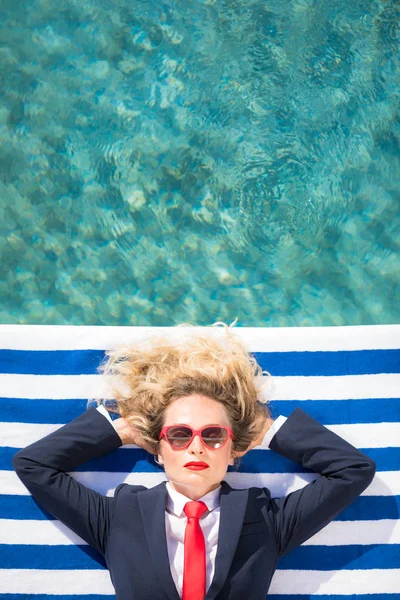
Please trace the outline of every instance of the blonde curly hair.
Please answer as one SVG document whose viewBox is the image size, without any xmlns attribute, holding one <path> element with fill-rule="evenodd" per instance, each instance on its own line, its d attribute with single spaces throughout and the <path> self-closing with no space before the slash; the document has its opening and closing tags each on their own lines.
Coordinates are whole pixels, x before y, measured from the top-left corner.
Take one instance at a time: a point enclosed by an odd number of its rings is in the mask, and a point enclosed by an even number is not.
<svg viewBox="0 0 400 600">
<path fill-rule="evenodd" d="M 117 413 L 133 426 L 145 440 L 157 451 L 160 432 L 163 426 L 165 411 L 175 399 L 194 394 L 201 394 L 221 403 L 226 409 L 235 438 L 232 451 L 243 452 L 260 436 L 267 417 L 271 417 L 267 400 L 261 398 L 260 393 L 269 381 L 261 385 L 262 374 L 271 375 L 266 371 L 262 371 L 255 358 L 249 354 L 242 342 L 229 330 L 236 324 L 236 320 L 229 326 L 223 322 L 217 322 L 209 327 L 224 326 L 226 341 L 214 339 L 215 335 L 193 332 L 194 324 L 183 323 L 171 329 L 185 327 L 190 335 L 183 340 L 172 341 L 163 335 L 154 336 L 141 343 L 119 347 L 106 353 L 106 357 L 99 369 L 100 373 L 110 377 L 114 402 L 99 398 L 94 400 L 97 405 L 104 405 L 109 412 Z"/>
</svg>

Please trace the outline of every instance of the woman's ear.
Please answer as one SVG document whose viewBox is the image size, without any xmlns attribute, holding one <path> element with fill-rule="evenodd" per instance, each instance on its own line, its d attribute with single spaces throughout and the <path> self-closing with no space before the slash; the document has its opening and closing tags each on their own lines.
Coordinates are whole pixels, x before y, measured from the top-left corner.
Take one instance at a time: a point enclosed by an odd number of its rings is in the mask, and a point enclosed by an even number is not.
<svg viewBox="0 0 400 600">
<path fill-rule="evenodd" d="M 162 458 L 160 454 L 155 453 L 154 456 L 154 462 L 160 466 L 163 467 L 164 465 Z"/>
<path fill-rule="evenodd" d="M 161 452 L 161 444 L 158 444 L 158 448 L 156 450 L 156 455 L 157 459 L 156 461 L 159 465 L 164 466 L 164 463 L 163 458 Z"/>
<path fill-rule="evenodd" d="M 232 450 L 228 464 L 231 466 L 233 466 L 235 462 L 235 460 L 237 456 L 237 452 L 233 450 Z"/>
</svg>

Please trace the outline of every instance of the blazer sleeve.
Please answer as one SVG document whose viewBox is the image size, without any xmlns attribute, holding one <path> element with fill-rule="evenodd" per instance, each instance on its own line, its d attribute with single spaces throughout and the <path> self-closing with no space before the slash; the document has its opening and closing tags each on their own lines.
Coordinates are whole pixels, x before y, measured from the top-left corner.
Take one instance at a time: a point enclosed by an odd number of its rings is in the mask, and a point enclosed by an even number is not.
<svg viewBox="0 0 400 600">
<path fill-rule="evenodd" d="M 100 553 L 104 554 L 114 505 L 114 498 L 105 496 L 84 486 L 66 473 L 83 463 L 93 458 L 98 457 L 118 448 L 123 444 L 114 427 L 93 407 L 77 418 L 50 434 L 19 451 L 13 457 L 13 466 L 20 479 L 40 505 L 66 525 Z"/>
<path fill-rule="evenodd" d="M 270 508 L 280 558 L 315 534 L 330 522 L 359 496 L 371 483 L 377 469 L 374 461 L 342 438 L 318 422 L 300 408 L 296 408 L 276 433 L 269 444 L 271 449 L 321 476 L 301 489 L 295 491 L 282 498 L 270 499 Z"/>
</svg>

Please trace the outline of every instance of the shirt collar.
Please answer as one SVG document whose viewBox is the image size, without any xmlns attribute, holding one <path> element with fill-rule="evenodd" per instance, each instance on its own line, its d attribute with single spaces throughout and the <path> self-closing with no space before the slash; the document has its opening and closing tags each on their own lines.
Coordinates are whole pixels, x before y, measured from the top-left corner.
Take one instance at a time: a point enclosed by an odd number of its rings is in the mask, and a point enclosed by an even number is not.
<svg viewBox="0 0 400 600">
<path fill-rule="evenodd" d="M 173 489 L 170 483 L 166 482 L 167 494 L 167 502 L 166 507 L 169 512 L 174 514 L 179 517 L 185 516 L 183 509 L 186 503 L 191 500 L 191 499 Z M 221 485 L 218 488 L 209 492 L 199 499 L 205 503 L 209 511 L 211 511 L 220 506 L 220 501 Z"/>
</svg>

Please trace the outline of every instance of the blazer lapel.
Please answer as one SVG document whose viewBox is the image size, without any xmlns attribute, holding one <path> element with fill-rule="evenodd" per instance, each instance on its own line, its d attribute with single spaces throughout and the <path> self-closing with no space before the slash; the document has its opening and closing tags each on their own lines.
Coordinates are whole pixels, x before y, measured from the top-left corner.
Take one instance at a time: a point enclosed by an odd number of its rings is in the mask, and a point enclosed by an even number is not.
<svg viewBox="0 0 400 600">
<path fill-rule="evenodd" d="M 217 595 L 225 582 L 229 571 L 238 542 L 243 522 L 248 499 L 248 489 L 236 490 L 232 488 L 223 480 L 220 499 L 220 520 L 215 568 L 214 576 L 210 587 L 205 596 L 205 600 L 211 600 Z"/>
<path fill-rule="evenodd" d="M 160 484 L 143 492 L 138 492 L 137 495 L 146 535 L 147 541 L 153 560 L 155 567 L 155 571 L 162 585 L 170 600 L 181 600 L 171 574 L 169 562 L 165 526 L 165 517 L 166 497 L 167 491 L 165 485 L 166 481 Z"/>
</svg>

